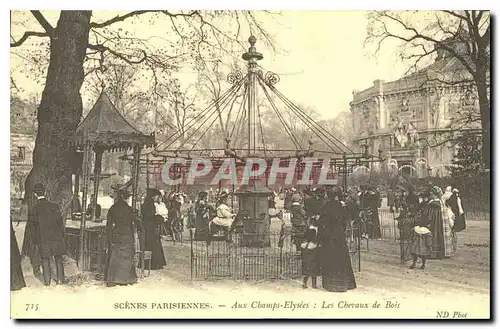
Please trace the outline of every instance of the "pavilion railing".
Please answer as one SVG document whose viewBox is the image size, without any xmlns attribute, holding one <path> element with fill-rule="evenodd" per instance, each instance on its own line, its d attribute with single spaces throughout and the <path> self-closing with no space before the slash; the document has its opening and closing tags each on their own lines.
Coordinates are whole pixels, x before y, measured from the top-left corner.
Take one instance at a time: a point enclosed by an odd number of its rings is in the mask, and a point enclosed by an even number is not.
<svg viewBox="0 0 500 329">
<path fill-rule="evenodd" d="M 107 253 L 108 245 L 106 227 L 101 226 L 99 227 L 86 227 L 84 234 L 84 244 L 83 259 L 79 259 L 80 255 L 79 251 L 80 247 L 80 228 L 66 227 L 65 232 L 66 255 L 73 259 L 77 260 L 79 268 L 84 271 L 96 274 L 96 279 L 103 279 L 106 267 L 108 252 Z M 136 251 L 134 258 L 136 265 L 138 275 L 143 276 L 144 274 L 143 270 L 141 270 L 141 263 L 140 261 L 143 254 L 141 251 L 143 249 L 137 242 L 135 247 Z M 139 240 L 144 242 L 144 231 L 139 233 Z"/>
</svg>

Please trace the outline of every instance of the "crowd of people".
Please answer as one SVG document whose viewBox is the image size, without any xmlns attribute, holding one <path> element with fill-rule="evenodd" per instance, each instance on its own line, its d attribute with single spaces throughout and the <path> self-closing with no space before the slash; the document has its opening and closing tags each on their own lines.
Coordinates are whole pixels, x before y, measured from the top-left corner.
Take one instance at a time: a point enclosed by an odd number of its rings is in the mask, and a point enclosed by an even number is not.
<svg viewBox="0 0 500 329">
<path fill-rule="evenodd" d="M 381 235 L 379 209 L 382 204 L 382 200 L 380 192 L 377 188 L 366 185 L 362 185 L 359 187 L 352 187 L 342 192 L 341 198 L 341 202 L 344 208 L 343 221 L 344 229 L 351 222 L 358 222 L 361 230 L 361 235 L 370 239 L 381 239 Z M 300 235 L 303 231 L 302 222 L 302 217 L 313 217 L 319 215 L 320 210 L 326 201 L 325 193 L 323 188 L 306 188 L 300 191 L 293 187 L 280 192 L 284 200 L 284 209 L 291 213 L 292 221 L 295 222 L 295 229 Z M 275 198 L 271 194 L 270 199 Z"/>
<path fill-rule="evenodd" d="M 310 190 L 312 193 L 306 194 L 304 201 L 299 193 L 292 194 L 290 209 L 292 228 L 292 241 L 298 250 L 301 250 L 302 260 L 303 288 L 307 288 L 308 280 L 311 276 L 312 287 L 317 289 L 317 277 L 322 276 L 322 287 L 326 290 L 332 292 L 343 292 L 356 288 L 356 283 L 351 263 L 348 245 L 345 236 L 345 225 L 346 211 L 343 200 L 343 192 L 340 187 L 335 186 L 327 190 L 321 189 Z"/>
<path fill-rule="evenodd" d="M 173 237 L 176 232 L 182 232 L 182 223 L 181 206 L 185 196 L 181 193 L 172 192 L 167 195 L 162 191 L 155 189 L 147 189 L 146 195 L 142 204 L 140 214 L 128 204 L 130 193 L 126 185 L 114 185 L 112 195 L 114 202 L 107 212 L 106 230 L 107 234 L 107 259 L 105 267 L 104 278 L 108 286 L 134 284 L 137 280 L 136 268 L 138 264 L 135 237 L 138 231 L 144 233 L 140 235 L 141 250 L 152 252 L 148 267 L 153 270 L 162 269 L 166 264 L 166 260 L 161 242 L 161 236 L 171 229 Z M 11 223 L 11 290 L 19 290 L 25 286 L 21 263 L 22 256 L 27 256 L 30 260 L 33 270 L 34 276 L 47 286 L 54 280 L 58 285 L 67 282 L 64 275 L 63 256 L 66 252 L 65 235 L 65 225 L 58 204 L 46 200 L 44 184 L 36 183 L 32 191 L 36 201 L 27 219 L 21 253 L 19 250 L 13 227 Z M 72 207 L 75 215 L 82 209 L 78 207 L 77 199 L 73 198 Z M 101 207 L 97 203 L 96 210 L 96 218 L 101 215 Z M 88 216 L 94 211 L 90 204 L 85 212 Z M 52 260 L 55 264 L 56 276 L 52 277 Z"/>
<path fill-rule="evenodd" d="M 270 217 L 282 218 L 283 213 L 276 209 L 276 198 L 281 192 L 284 200 L 284 211 L 290 218 L 292 243 L 302 254 L 303 287 L 307 288 L 309 276 L 313 287 L 317 288 L 317 277 L 322 275 L 322 287 L 329 291 L 344 291 L 355 288 L 356 284 L 350 260 L 345 231 L 349 222 L 357 221 L 366 238 L 381 239 L 379 211 L 382 198 L 378 188 L 363 185 L 343 191 L 339 186 L 310 188 L 298 192 L 296 188 L 271 193 L 268 204 Z M 181 208 L 187 198 L 185 194 L 173 191 L 168 194 L 161 190 L 148 188 L 139 213 L 127 203 L 130 193 L 125 186 L 115 186 L 113 194 L 114 202 L 108 211 L 106 224 L 108 244 L 104 278 L 108 286 L 134 284 L 137 280 L 136 269 L 138 265 L 135 235 L 138 230 L 142 232 L 141 249 L 151 252 L 149 267 L 153 270 L 163 269 L 167 263 L 161 240 L 162 235 L 171 234 L 173 238 L 176 232 L 183 232 L 184 219 Z M 458 190 L 448 186 L 444 192 L 436 185 L 418 193 L 410 186 L 401 196 L 397 207 L 392 189 L 387 190 L 387 204 L 391 209 L 399 210 L 398 225 L 402 233 L 400 238 L 409 240 L 413 261 L 410 268 L 415 268 L 418 258 L 422 260 L 421 268 L 425 268 L 427 259 L 439 259 L 453 256 L 456 251 L 456 233 L 466 229 L 464 211 Z M 45 195 L 45 186 L 35 183 L 33 192 L 36 202 L 28 218 L 21 256 L 11 224 L 11 290 L 22 289 L 25 285 L 20 263 L 22 254 L 29 257 L 36 277 L 47 286 L 53 280 L 62 285 L 65 281 L 62 257 L 65 252 L 64 222 L 57 204 L 48 201 Z M 228 193 L 223 191 L 217 195 L 215 206 L 208 200 L 209 191 L 200 191 L 196 202 L 188 201 L 188 228 L 194 229 L 194 239 L 208 241 L 208 237 L 221 229 L 231 243 L 231 232 L 241 226 L 246 213 L 242 210 L 236 214 L 228 204 Z M 52 278 L 51 261 L 55 262 L 56 276 Z M 281 243 L 285 235 L 282 229 Z"/>
<path fill-rule="evenodd" d="M 423 263 L 419 268 L 425 269 L 427 259 L 439 259 L 452 257 L 456 254 L 457 246 L 457 233 L 463 231 L 466 227 L 465 214 L 460 196 L 459 190 L 450 186 L 446 188 L 444 193 L 440 187 L 436 186 L 431 186 L 418 193 L 410 188 L 403 203 L 401 213 L 398 218 L 398 224 L 403 234 L 402 238 L 410 240 L 410 250 L 413 260 L 412 264 L 409 268 L 415 268 L 419 257 Z"/>
</svg>

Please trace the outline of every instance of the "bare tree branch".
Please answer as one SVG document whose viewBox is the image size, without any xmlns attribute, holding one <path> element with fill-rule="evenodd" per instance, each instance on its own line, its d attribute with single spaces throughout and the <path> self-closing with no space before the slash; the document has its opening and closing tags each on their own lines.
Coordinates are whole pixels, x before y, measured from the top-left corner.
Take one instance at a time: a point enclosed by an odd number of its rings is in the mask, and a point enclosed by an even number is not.
<svg viewBox="0 0 500 329">
<path fill-rule="evenodd" d="M 45 37 L 49 36 L 48 33 L 44 32 L 40 32 L 28 31 L 24 33 L 24 35 L 17 41 L 11 42 L 10 45 L 11 48 L 21 46 L 28 38 L 32 36 L 41 37 Z"/>
<path fill-rule="evenodd" d="M 88 47 L 93 50 L 99 51 L 102 53 L 108 52 L 118 58 L 131 65 L 135 64 L 139 64 L 145 61 L 148 57 L 147 53 L 143 50 L 141 50 L 142 54 L 142 57 L 137 60 L 132 60 L 130 55 L 124 55 L 113 50 L 103 45 L 97 45 L 89 44 Z"/>
<path fill-rule="evenodd" d="M 467 17 L 463 15 L 461 15 L 457 13 L 454 11 L 447 10 L 443 10 L 444 12 L 449 14 L 453 16 L 462 20 L 467 21 Z"/>
<path fill-rule="evenodd" d="M 124 21 L 129 18 L 145 14 L 159 12 L 171 17 L 187 16 L 191 16 L 195 15 L 198 11 L 192 11 L 189 13 L 172 13 L 168 11 L 159 11 L 143 10 L 139 10 L 137 11 L 133 11 L 123 15 L 119 15 L 113 18 L 103 22 L 99 23 L 93 22 L 90 24 L 91 28 L 101 28 L 109 26 L 115 23 Z"/>
<path fill-rule="evenodd" d="M 32 10 L 31 13 L 44 29 L 50 37 L 51 36 L 52 36 L 54 28 L 51 25 L 45 18 L 41 12 L 37 10 Z"/>
<path fill-rule="evenodd" d="M 412 33 L 412 35 L 407 37 L 391 33 L 385 28 L 385 32 L 387 36 L 405 42 L 409 43 L 415 40 L 423 40 L 435 45 L 449 52 L 462 63 L 467 70 L 473 75 L 475 74 L 475 70 L 471 66 L 469 61 L 461 55 L 452 47 L 442 41 L 424 34 L 420 33 L 417 29 L 406 24 L 402 19 L 395 15 L 392 15 L 386 11 L 379 13 L 380 18 L 386 18 L 390 20 L 399 25 L 407 31 Z"/>
</svg>

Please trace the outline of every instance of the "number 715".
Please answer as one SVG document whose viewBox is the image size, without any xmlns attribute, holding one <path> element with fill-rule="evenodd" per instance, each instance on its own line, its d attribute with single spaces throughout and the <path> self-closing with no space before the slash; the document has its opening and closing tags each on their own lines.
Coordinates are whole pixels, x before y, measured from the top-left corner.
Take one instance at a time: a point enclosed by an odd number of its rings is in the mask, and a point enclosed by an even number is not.
<svg viewBox="0 0 500 329">
<path fill-rule="evenodd" d="M 39 305 L 37 304 L 26 304 L 26 311 L 31 311 L 29 310 L 38 311 L 39 309 Z"/>
</svg>

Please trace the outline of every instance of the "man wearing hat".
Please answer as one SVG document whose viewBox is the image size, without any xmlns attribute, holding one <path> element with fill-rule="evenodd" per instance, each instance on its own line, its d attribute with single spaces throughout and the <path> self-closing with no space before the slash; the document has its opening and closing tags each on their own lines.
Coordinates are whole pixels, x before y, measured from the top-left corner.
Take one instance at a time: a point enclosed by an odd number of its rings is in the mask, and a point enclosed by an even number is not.
<svg viewBox="0 0 500 329">
<path fill-rule="evenodd" d="M 455 218 L 454 224 L 453 228 L 454 232 L 458 232 L 463 231 L 466 227 L 465 216 L 461 199 L 459 195 L 459 191 L 456 187 L 452 189 L 452 194 L 448 200 L 447 199 L 446 203 L 452 210 L 454 214 Z"/>
<path fill-rule="evenodd" d="M 57 283 L 61 285 L 64 281 L 64 270 L 62 257 L 65 252 L 64 233 L 64 225 L 62 216 L 58 205 L 47 200 L 45 196 L 45 187 L 40 183 L 36 183 L 33 189 L 34 196 L 38 199 L 33 209 L 33 218 L 37 233 L 35 243 L 38 247 L 42 261 L 42 265 L 44 284 L 48 286 L 51 280 L 51 275 L 50 258 L 54 257 L 56 267 Z"/>
<path fill-rule="evenodd" d="M 92 200 L 94 199 L 94 195 L 91 195 L 90 198 L 91 201 L 87 207 L 86 214 L 85 214 L 89 220 L 90 218 L 91 220 L 93 213 L 93 209 Z M 100 204 L 96 202 L 96 204 L 95 217 L 96 221 L 100 221 L 102 210 L 102 208 Z"/>
</svg>

